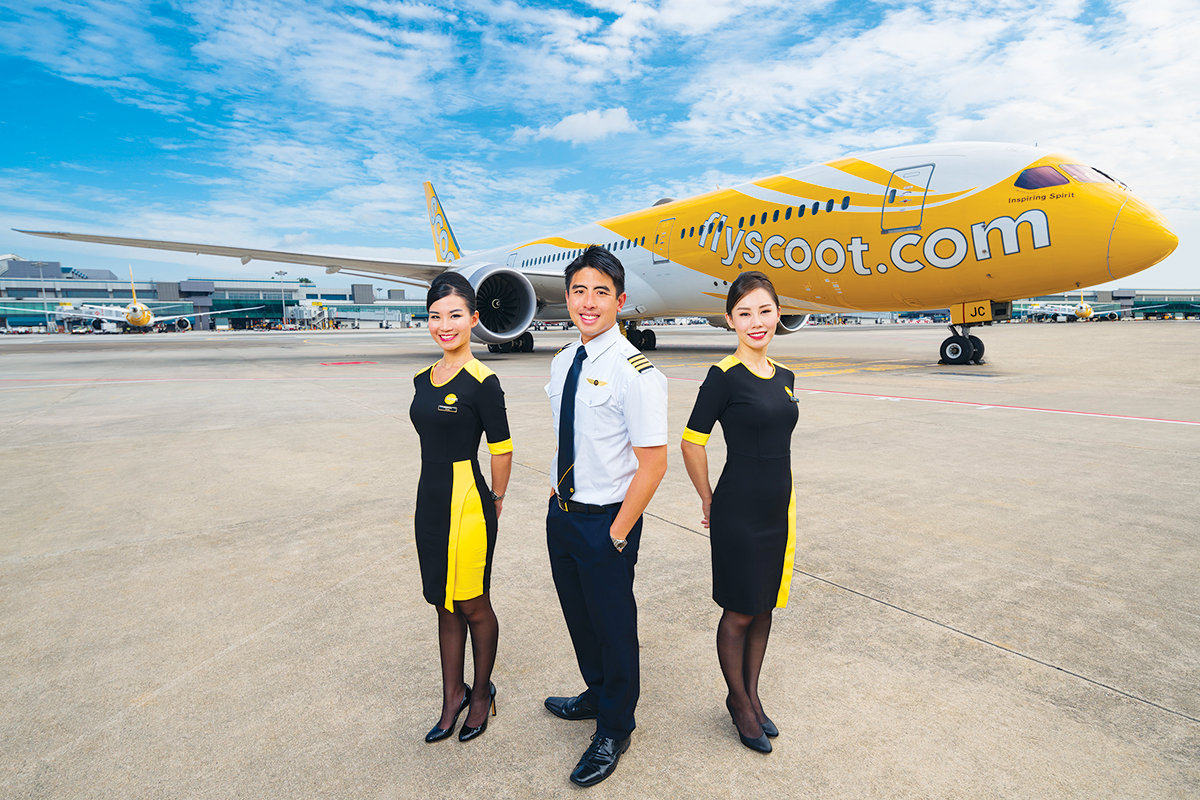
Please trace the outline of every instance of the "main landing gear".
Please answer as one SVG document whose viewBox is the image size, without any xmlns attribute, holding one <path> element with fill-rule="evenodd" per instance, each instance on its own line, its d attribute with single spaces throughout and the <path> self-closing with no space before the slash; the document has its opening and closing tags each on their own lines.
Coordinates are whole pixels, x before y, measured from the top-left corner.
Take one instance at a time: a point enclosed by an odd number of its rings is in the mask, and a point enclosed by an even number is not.
<svg viewBox="0 0 1200 800">
<path fill-rule="evenodd" d="M 952 336 L 943 341 L 940 350 L 940 364 L 961 365 L 969 363 L 982 364 L 985 350 L 984 343 L 977 337 L 969 334 L 969 329 L 974 326 L 963 324 L 958 326 L 952 325 L 948 326 Z"/>
<path fill-rule="evenodd" d="M 652 351 L 656 349 L 656 333 L 652 330 L 639 330 L 636 326 L 636 321 L 632 320 L 626 322 L 624 330 L 627 340 L 636 347 L 639 351 Z"/>
<path fill-rule="evenodd" d="M 509 342 L 505 342 L 500 344 L 488 344 L 488 350 L 492 353 L 507 353 L 520 352 L 531 353 L 534 349 L 534 341 L 532 333 L 527 330 L 515 339 Z"/>
</svg>

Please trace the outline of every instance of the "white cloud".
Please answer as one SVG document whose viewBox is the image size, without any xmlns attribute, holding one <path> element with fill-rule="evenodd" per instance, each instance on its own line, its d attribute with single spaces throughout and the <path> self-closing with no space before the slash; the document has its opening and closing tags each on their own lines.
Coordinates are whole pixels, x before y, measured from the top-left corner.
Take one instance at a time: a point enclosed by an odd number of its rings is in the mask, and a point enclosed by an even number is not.
<svg viewBox="0 0 1200 800">
<path fill-rule="evenodd" d="M 615 134 L 633 132 L 639 130 L 636 122 L 630 118 L 626 108 L 620 107 L 601 110 L 591 110 L 570 115 L 552 126 L 543 126 L 536 130 L 527 127 L 519 128 L 513 137 L 518 141 L 539 140 L 549 139 L 566 142 L 577 145 L 598 141 Z"/>
</svg>

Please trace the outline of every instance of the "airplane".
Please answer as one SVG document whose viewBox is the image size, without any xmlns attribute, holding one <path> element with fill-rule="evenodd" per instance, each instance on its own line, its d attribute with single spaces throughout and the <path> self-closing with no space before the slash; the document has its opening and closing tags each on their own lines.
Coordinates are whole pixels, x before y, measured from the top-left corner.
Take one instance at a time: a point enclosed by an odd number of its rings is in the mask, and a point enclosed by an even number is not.
<svg viewBox="0 0 1200 800">
<path fill-rule="evenodd" d="M 259 309 L 265 306 L 226 310 L 218 312 L 195 312 L 188 314 L 156 317 L 151 309 L 137 300 L 132 270 L 130 265 L 131 293 L 134 301 L 124 308 L 114 306 L 83 304 L 77 309 L 72 304 L 60 304 L 59 308 L 44 312 L 62 319 L 91 319 L 91 327 L 98 332 L 104 330 L 104 323 L 111 323 L 136 329 L 147 330 L 160 323 L 174 321 L 176 330 L 182 332 L 191 330 L 192 324 L 189 318 L 209 315 L 215 313 L 224 314 Z M 0 311 L 9 311 L 33 314 L 32 310 L 8 307 L 0 307 Z M 161 306 L 157 310 L 185 305 L 181 303 Z"/>
<path fill-rule="evenodd" d="M 1095 321 L 1110 321 L 1119 320 L 1121 316 L 1120 309 L 1112 309 L 1098 310 L 1088 303 L 1081 301 L 1075 305 L 1059 304 L 1033 304 L 1025 313 L 1034 320 L 1056 322 Z"/>
<path fill-rule="evenodd" d="M 476 290 L 481 319 L 474 336 L 494 351 L 531 351 L 533 322 L 567 320 L 563 267 L 594 243 L 614 252 L 625 265 L 627 301 L 620 316 L 622 331 L 635 346 L 653 351 L 657 342 L 653 330 L 638 330 L 638 321 L 664 316 L 702 316 L 721 328 L 728 285 L 744 269 L 761 269 L 771 276 L 783 308 L 778 333 L 794 333 L 814 314 L 951 308 L 950 335 L 940 346 L 941 364 L 982 363 L 984 344 L 971 330 L 1010 318 L 1012 300 L 1082 288 L 1140 272 L 1167 257 L 1179 243 L 1164 217 L 1122 183 L 1062 152 L 1016 144 L 977 142 L 912 145 L 845 157 L 685 199 L 662 198 L 649 207 L 505 247 L 463 253 L 431 182 L 424 185 L 437 262 L 368 260 L 237 247 L 58 232 L 19 231 L 49 238 L 235 257 L 325 267 L 327 272 L 369 277 L 390 275 L 427 281 L 447 269 L 459 270 Z"/>
</svg>

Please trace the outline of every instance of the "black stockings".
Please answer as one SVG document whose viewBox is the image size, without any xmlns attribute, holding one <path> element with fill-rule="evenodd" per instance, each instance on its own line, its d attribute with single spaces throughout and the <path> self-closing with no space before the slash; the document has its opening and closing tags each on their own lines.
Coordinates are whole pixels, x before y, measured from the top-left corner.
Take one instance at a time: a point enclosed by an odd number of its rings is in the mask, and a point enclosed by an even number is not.
<svg viewBox="0 0 1200 800">
<path fill-rule="evenodd" d="M 727 705 L 742 735 L 754 738 L 762 735 L 761 722 L 766 718 L 758 693 L 758 683 L 769 637 L 772 619 L 771 610 L 755 616 L 725 610 L 717 627 L 717 647 L 719 663 L 728 688 Z"/>
<path fill-rule="evenodd" d="M 472 689 L 471 706 L 464 724 L 474 726 L 482 725 L 490 705 L 490 679 L 498 648 L 498 622 L 490 603 L 490 596 L 486 593 L 474 599 L 454 602 L 455 612 L 448 612 L 444 606 L 438 606 L 439 642 L 444 694 L 442 715 L 437 727 L 449 728 L 460 707 L 465 690 L 463 675 L 465 667 L 465 649 L 468 630 L 471 638 L 474 667 L 474 683 Z"/>
</svg>

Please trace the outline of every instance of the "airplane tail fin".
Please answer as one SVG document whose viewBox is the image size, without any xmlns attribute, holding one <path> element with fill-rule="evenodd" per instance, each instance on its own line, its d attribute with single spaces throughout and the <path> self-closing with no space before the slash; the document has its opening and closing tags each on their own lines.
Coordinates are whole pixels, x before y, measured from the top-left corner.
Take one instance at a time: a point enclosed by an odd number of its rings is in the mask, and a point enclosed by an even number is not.
<svg viewBox="0 0 1200 800">
<path fill-rule="evenodd" d="M 431 230 L 435 245 L 435 249 L 438 261 L 444 263 L 454 262 L 462 257 L 460 248 L 447 220 L 438 197 L 431 182 L 425 181 L 424 187 Z"/>
<path fill-rule="evenodd" d="M 131 263 L 129 266 L 131 285 L 131 291 L 133 303 L 137 303 L 136 290 L 134 286 L 134 280 Z"/>
</svg>

